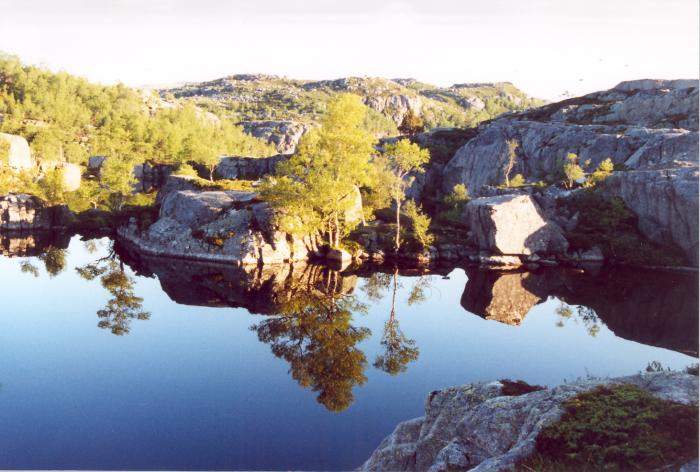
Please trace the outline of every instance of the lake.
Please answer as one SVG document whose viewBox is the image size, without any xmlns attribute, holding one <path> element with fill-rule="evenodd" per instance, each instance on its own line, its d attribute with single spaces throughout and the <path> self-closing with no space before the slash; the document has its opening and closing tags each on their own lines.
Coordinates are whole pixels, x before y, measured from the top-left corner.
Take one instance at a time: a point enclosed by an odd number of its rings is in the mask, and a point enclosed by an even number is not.
<svg viewBox="0 0 700 472">
<path fill-rule="evenodd" d="M 460 267 L 437 268 L 433 273 L 389 268 L 367 268 L 338 272 L 319 266 L 240 268 L 137 256 L 117 247 L 108 239 L 83 240 L 77 236 L 37 238 L 0 238 L 0 298 L 0 342 L 3 354 L 0 370 L 0 469 L 303 469 L 346 470 L 359 466 L 398 422 L 422 415 L 425 398 L 431 390 L 473 382 L 510 378 L 547 386 L 586 376 L 616 376 L 636 373 L 655 360 L 665 368 L 681 369 L 698 361 L 698 275 L 630 270 L 546 270 L 530 273 L 498 273 Z"/>
</svg>

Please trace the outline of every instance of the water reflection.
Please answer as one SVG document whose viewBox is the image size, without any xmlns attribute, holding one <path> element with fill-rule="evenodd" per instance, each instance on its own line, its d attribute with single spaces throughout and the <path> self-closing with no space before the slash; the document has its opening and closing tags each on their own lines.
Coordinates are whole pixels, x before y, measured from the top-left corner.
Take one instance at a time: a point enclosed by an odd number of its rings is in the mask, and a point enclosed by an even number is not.
<svg viewBox="0 0 700 472">
<path fill-rule="evenodd" d="M 343 277 L 338 272 L 319 269 L 317 282 L 310 287 L 305 285 L 302 291 L 294 290 L 296 295 L 287 299 L 279 308 L 279 312 L 272 317 L 251 327 L 257 334 L 259 340 L 270 345 L 274 355 L 283 359 L 289 363 L 291 376 L 303 387 L 318 392 L 317 401 L 332 411 L 343 411 L 353 402 L 353 386 L 365 384 L 366 378 L 364 371 L 367 363 L 365 355 L 356 345 L 371 334 L 370 329 L 351 325 L 353 314 L 366 313 L 367 306 L 346 288 L 342 281 Z"/>
<path fill-rule="evenodd" d="M 375 359 L 373 366 L 391 375 L 395 375 L 405 371 L 409 363 L 418 359 L 419 353 L 415 340 L 406 337 L 400 327 L 396 312 L 396 299 L 399 286 L 398 277 L 399 271 L 396 267 L 392 274 L 378 272 L 371 275 L 364 285 L 363 289 L 370 300 L 377 301 L 383 297 L 383 292 L 391 286 L 391 306 L 389 319 L 385 322 L 381 341 L 382 351 Z M 415 284 L 409 296 L 409 305 L 426 300 L 425 291 L 428 281 L 427 277 L 420 277 L 419 282 Z"/>
<path fill-rule="evenodd" d="M 520 324 L 533 307 L 550 297 L 558 298 L 564 304 L 556 311 L 559 316 L 558 325 L 562 326 L 569 320 L 579 320 L 591 335 L 596 335 L 602 322 L 619 337 L 650 345 L 667 348 L 692 355 L 698 356 L 698 274 L 688 274 L 634 270 L 605 270 L 597 272 L 574 270 L 551 270 L 523 273 L 506 273 L 469 269 L 467 283 L 461 299 L 462 306 L 468 311 L 484 318 L 512 325 Z"/>
<path fill-rule="evenodd" d="M 108 255 L 75 269 L 83 279 L 91 281 L 99 277 L 102 286 L 112 297 L 106 301 L 105 307 L 97 311 L 97 315 L 100 319 L 97 326 L 102 329 L 109 329 L 113 335 L 121 336 L 129 333 L 131 319 L 146 320 L 150 318 L 150 313 L 142 310 L 143 298 L 136 296 L 134 292 L 135 279 L 126 273 L 124 263 L 117 255 L 111 245 Z M 93 252 L 97 249 L 88 242 L 87 250 Z"/>
</svg>

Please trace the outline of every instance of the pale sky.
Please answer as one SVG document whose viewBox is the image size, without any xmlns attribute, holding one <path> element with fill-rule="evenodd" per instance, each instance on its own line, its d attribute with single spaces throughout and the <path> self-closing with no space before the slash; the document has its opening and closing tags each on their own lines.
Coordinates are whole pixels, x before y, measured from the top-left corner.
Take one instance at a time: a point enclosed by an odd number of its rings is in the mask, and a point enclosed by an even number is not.
<svg viewBox="0 0 700 472">
<path fill-rule="evenodd" d="M 575 95 L 612 87 L 620 81 L 641 78 L 698 78 L 699 55 L 699 0 L 405 0 L 401 1 L 355 0 L 344 2 L 329 0 L 111 0 L 0 0 L 0 51 L 18 55 L 25 62 L 77 74 L 102 83 L 123 82 L 132 86 L 173 84 L 188 81 L 203 81 L 239 73 L 265 73 L 304 79 L 329 79 L 347 76 L 410 77 L 445 87 L 453 83 L 510 81 L 531 95 L 552 100 L 560 98 L 565 91 Z"/>
</svg>

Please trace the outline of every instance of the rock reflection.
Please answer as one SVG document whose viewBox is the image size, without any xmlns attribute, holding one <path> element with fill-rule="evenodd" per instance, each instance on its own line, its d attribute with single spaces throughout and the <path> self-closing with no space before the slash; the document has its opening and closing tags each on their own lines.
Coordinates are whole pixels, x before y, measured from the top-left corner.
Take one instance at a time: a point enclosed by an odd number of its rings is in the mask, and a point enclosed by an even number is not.
<svg viewBox="0 0 700 472">
<path fill-rule="evenodd" d="M 143 299 L 135 295 L 134 290 L 135 279 L 125 271 L 124 263 L 120 260 L 111 248 L 108 255 L 93 262 L 75 269 L 84 280 L 93 280 L 99 277 L 101 284 L 110 294 L 112 298 L 108 299 L 104 308 L 97 311 L 97 315 L 100 319 L 97 326 L 102 329 L 109 329 L 113 335 L 121 336 L 129 333 L 132 319 L 145 320 L 150 318 L 150 313 L 142 310 Z"/>
<path fill-rule="evenodd" d="M 566 305 L 557 310 L 559 318 L 558 324 L 563 325 L 569 317 L 580 320 L 591 335 L 596 336 L 601 324 L 605 324 L 616 336 L 654 346 L 662 347 L 697 356 L 698 352 L 698 274 L 689 274 L 653 271 L 612 269 L 594 273 L 577 270 L 545 270 L 540 272 L 518 273 L 504 273 L 475 270 L 467 270 L 468 280 L 461 301 L 462 306 L 468 311 L 484 318 L 514 325 L 519 325 L 532 307 L 550 297 L 556 297 Z"/>
</svg>

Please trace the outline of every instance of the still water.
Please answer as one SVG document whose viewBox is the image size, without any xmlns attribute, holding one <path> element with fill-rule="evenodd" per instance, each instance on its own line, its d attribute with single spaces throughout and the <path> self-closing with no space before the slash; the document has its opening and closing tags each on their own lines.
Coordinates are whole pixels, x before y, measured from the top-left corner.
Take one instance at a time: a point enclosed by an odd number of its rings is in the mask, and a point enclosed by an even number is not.
<svg viewBox="0 0 700 472">
<path fill-rule="evenodd" d="M 399 421 L 422 415 L 424 399 L 431 390 L 478 381 L 509 378 L 550 385 L 587 376 L 615 376 L 635 373 L 654 360 L 669 368 L 682 368 L 698 361 L 698 275 L 611 271 L 602 272 L 550 271 L 505 274 L 450 267 L 428 274 L 390 269 L 336 272 L 320 267 L 240 269 L 181 261 L 128 256 L 106 239 L 84 241 L 77 237 L 47 243 L 29 239 L 3 239 L 0 245 L 0 346 L 0 468 L 67 469 L 350 469 L 359 465 Z"/>
</svg>

